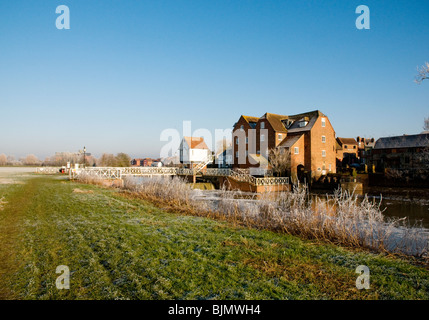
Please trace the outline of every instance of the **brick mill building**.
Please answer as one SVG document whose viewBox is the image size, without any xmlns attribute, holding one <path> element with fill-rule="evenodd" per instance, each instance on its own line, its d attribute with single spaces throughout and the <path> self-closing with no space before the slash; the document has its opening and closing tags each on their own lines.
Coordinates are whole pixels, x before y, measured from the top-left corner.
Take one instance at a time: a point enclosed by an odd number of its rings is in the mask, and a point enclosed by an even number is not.
<svg viewBox="0 0 429 320">
<path fill-rule="evenodd" d="M 336 172 L 336 145 L 335 132 L 327 116 L 318 110 L 295 115 L 282 115 L 267 113 L 260 117 L 255 117 L 242 115 L 234 125 L 232 134 L 233 148 L 233 168 L 266 168 L 269 161 L 269 150 L 278 148 L 283 152 L 289 152 L 290 174 L 293 180 L 297 179 L 302 180 L 304 176 L 313 179 L 330 172 Z"/>
<path fill-rule="evenodd" d="M 421 134 L 386 137 L 379 138 L 375 143 L 375 145 L 372 151 L 372 159 L 377 171 L 382 171 L 387 168 L 391 169 L 408 170 L 427 170 L 429 166 L 429 132 L 422 132 Z"/>
</svg>

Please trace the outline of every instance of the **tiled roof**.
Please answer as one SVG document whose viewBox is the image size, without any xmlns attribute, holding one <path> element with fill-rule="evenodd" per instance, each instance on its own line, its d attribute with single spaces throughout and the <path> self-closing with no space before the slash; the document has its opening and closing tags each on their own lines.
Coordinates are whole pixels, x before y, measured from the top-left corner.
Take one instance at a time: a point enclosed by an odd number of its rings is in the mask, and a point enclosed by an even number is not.
<svg viewBox="0 0 429 320">
<path fill-rule="evenodd" d="M 429 147 L 429 133 L 421 133 L 423 134 L 412 135 L 408 135 L 389 137 L 379 138 L 375 144 L 374 149 L 383 149 L 398 148 Z"/>
<path fill-rule="evenodd" d="M 356 145 L 358 144 L 356 140 L 353 138 L 344 138 L 338 137 L 336 138 L 337 140 L 340 144 L 341 145 Z"/>
<path fill-rule="evenodd" d="M 184 139 L 188 145 L 190 149 L 208 149 L 203 137 L 184 137 Z"/>
<path fill-rule="evenodd" d="M 242 115 L 242 116 L 248 123 L 252 122 L 256 122 L 260 119 L 258 117 L 248 116 Z"/>
<path fill-rule="evenodd" d="M 326 116 L 318 110 L 308 112 L 294 115 L 282 115 L 270 113 L 266 113 L 260 118 L 256 117 L 241 115 L 249 124 L 257 122 L 261 119 L 266 119 L 270 124 L 273 129 L 277 132 L 288 132 L 292 133 L 308 131 L 312 128 L 319 115 L 320 116 Z M 306 126 L 300 127 L 298 123 L 300 119 L 304 119 L 309 122 Z M 288 128 L 286 128 L 285 123 L 287 120 L 290 120 L 294 123 Z"/>
<path fill-rule="evenodd" d="M 299 133 L 301 134 L 293 135 L 289 135 L 280 143 L 278 147 L 282 147 L 289 148 L 293 146 L 303 135 L 305 133 Z"/>
<path fill-rule="evenodd" d="M 266 113 L 260 118 L 265 118 L 276 132 L 285 132 L 287 131 L 286 128 L 283 123 L 282 120 L 287 120 L 288 118 L 289 117 L 285 115 L 281 115 L 270 113 Z"/>
<path fill-rule="evenodd" d="M 292 125 L 288 128 L 288 132 L 290 133 L 294 133 L 303 132 L 311 130 L 315 123 L 318 117 L 320 116 L 324 117 L 325 115 L 321 112 L 319 110 L 315 110 L 315 111 L 289 116 L 289 120 L 290 120 L 294 121 Z M 302 127 L 299 126 L 299 120 L 302 120 L 300 119 L 306 120 L 308 121 L 307 125 Z"/>
</svg>

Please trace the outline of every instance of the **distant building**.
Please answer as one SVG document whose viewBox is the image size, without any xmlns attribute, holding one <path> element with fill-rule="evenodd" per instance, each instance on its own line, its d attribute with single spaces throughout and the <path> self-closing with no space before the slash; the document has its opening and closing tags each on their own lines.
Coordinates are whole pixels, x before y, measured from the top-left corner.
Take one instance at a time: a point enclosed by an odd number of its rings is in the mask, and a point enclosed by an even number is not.
<svg viewBox="0 0 429 320">
<path fill-rule="evenodd" d="M 163 165 L 164 164 L 160 161 L 155 161 L 151 163 L 151 166 L 154 167 L 162 167 Z"/>
<path fill-rule="evenodd" d="M 360 160 L 360 163 L 366 165 L 372 165 L 371 161 L 372 157 L 372 149 L 374 148 L 375 144 L 375 139 L 373 138 L 366 138 L 360 137 L 358 136 L 356 140 L 357 140 L 358 146 L 358 156 Z"/>
<path fill-rule="evenodd" d="M 144 158 L 140 158 L 136 159 L 132 159 L 131 161 L 131 165 L 134 166 L 144 167 L 148 167 L 152 166 L 153 161 L 154 162 L 158 162 L 162 161 L 160 159 Z"/>
<path fill-rule="evenodd" d="M 336 145 L 336 150 L 337 166 L 341 167 L 345 167 L 354 163 L 359 163 L 358 154 L 359 156 L 358 142 L 353 138 L 347 138 L 337 137 L 336 140 L 337 144 Z"/>
<path fill-rule="evenodd" d="M 132 159 L 131 162 L 131 166 L 142 166 L 142 163 L 143 159 Z"/>
<path fill-rule="evenodd" d="M 377 171 L 382 171 L 387 168 L 394 169 L 426 169 L 429 164 L 428 160 L 429 148 L 429 133 L 423 132 L 424 133 L 413 135 L 408 135 L 388 137 L 384 137 L 377 140 L 372 151 L 372 161 L 373 161 Z"/>
<path fill-rule="evenodd" d="M 180 154 L 180 163 L 188 165 L 198 164 L 210 160 L 211 152 L 202 137 L 184 137 L 181 143 L 179 148 Z"/>
</svg>

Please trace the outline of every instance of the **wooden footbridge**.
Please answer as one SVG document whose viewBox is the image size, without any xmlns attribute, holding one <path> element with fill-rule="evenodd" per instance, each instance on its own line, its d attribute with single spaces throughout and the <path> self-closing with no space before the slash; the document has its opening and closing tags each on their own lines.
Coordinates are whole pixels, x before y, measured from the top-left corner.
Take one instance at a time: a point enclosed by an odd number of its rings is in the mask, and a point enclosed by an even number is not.
<svg viewBox="0 0 429 320">
<path fill-rule="evenodd" d="M 224 168 L 206 168 L 202 170 L 198 170 L 185 168 L 167 167 L 124 167 L 120 168 L 106 167 L 92 167 L 90 168 L 70 170 L 70 179 L 79 179 L 85 177 L 91 177 L 103 179 L 122 179 L 128 176 L 144 176 L 148 177 L 167 176 L 182 176 L 215 177 L 227 177 L 239 182 L 243 182 L 251 184 L 255 186 L 282 185 L 289 185 L 289 177 L 256 177 L 249 174 L 247 170 L 235 170 Z"/>
<path fill-rule="evenodd" d="M 210 180 L 217 179 L 222 184 L 226 181 L 235 188 L 244 190 L 260 192 L 261 189 L 269 187 L 269 190 L 285 190 L 289 185 L 289 177 L 274 177 L 270 176 L 256 177 L 249 174 L 249 170 L 241 169 L 215 168 L 197 168 L 191 169 L 187 168 L 167 167 L 86 167 L 88 168 L 69 169 L 69 175 L 71 180 L 90 178 L 95 178 L 109 180 L 123 179 L 126 177 L 138 176 L 145 177 L 163 177 L 180 176 L 195 181 L 196 177 Z M 37 168 L 36 173 L 45 174 L 59 173 L 59 168 Z"/>
</svg>

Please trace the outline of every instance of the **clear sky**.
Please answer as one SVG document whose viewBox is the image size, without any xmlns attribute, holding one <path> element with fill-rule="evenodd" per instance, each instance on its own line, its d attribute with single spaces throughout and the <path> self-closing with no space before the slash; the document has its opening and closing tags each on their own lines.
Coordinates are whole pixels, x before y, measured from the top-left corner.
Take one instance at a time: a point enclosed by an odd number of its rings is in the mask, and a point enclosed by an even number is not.
<svg viewBox="0 0 429 320">
<path fill-rule="evenodd" d="M 57 151 L 77 151 L 85 145 L 92 154 L 127 152 L 133 157 L 159 156 L 160 148 L 166 143 L 160 141 L 160 133 L 167 128 L 181 129 L 183 120 L 192 120 L 192 128 L 222 129 L 231 128 L 241 114 L 260 116 L 267 112 L 282 114 L 293 114 L 319 109 L 329 117 L 338 137 L 378 137 L 422 132 L 423 118 L 429 116 L 429 82 L 418 85 L 413 82 L 417 67 L 429 60 L 429 1 L 361 0 L 314 1 L 298 0 L 147 0 L 132 1 L 60 0 L 1 0 L 0 5 L 0 153 L 12 154 L 18 157 L 31 153 L 43 158 Z M 354 24 L 358 15 L 354 10 L 362 3 L 370 8 L 370 30 L 358 30 Z M 55 23 L 57 16 L 55 10 L 58 5 L 67 5 L 70 10 L 70 30 L 57 30 Z"/>
</svg>

